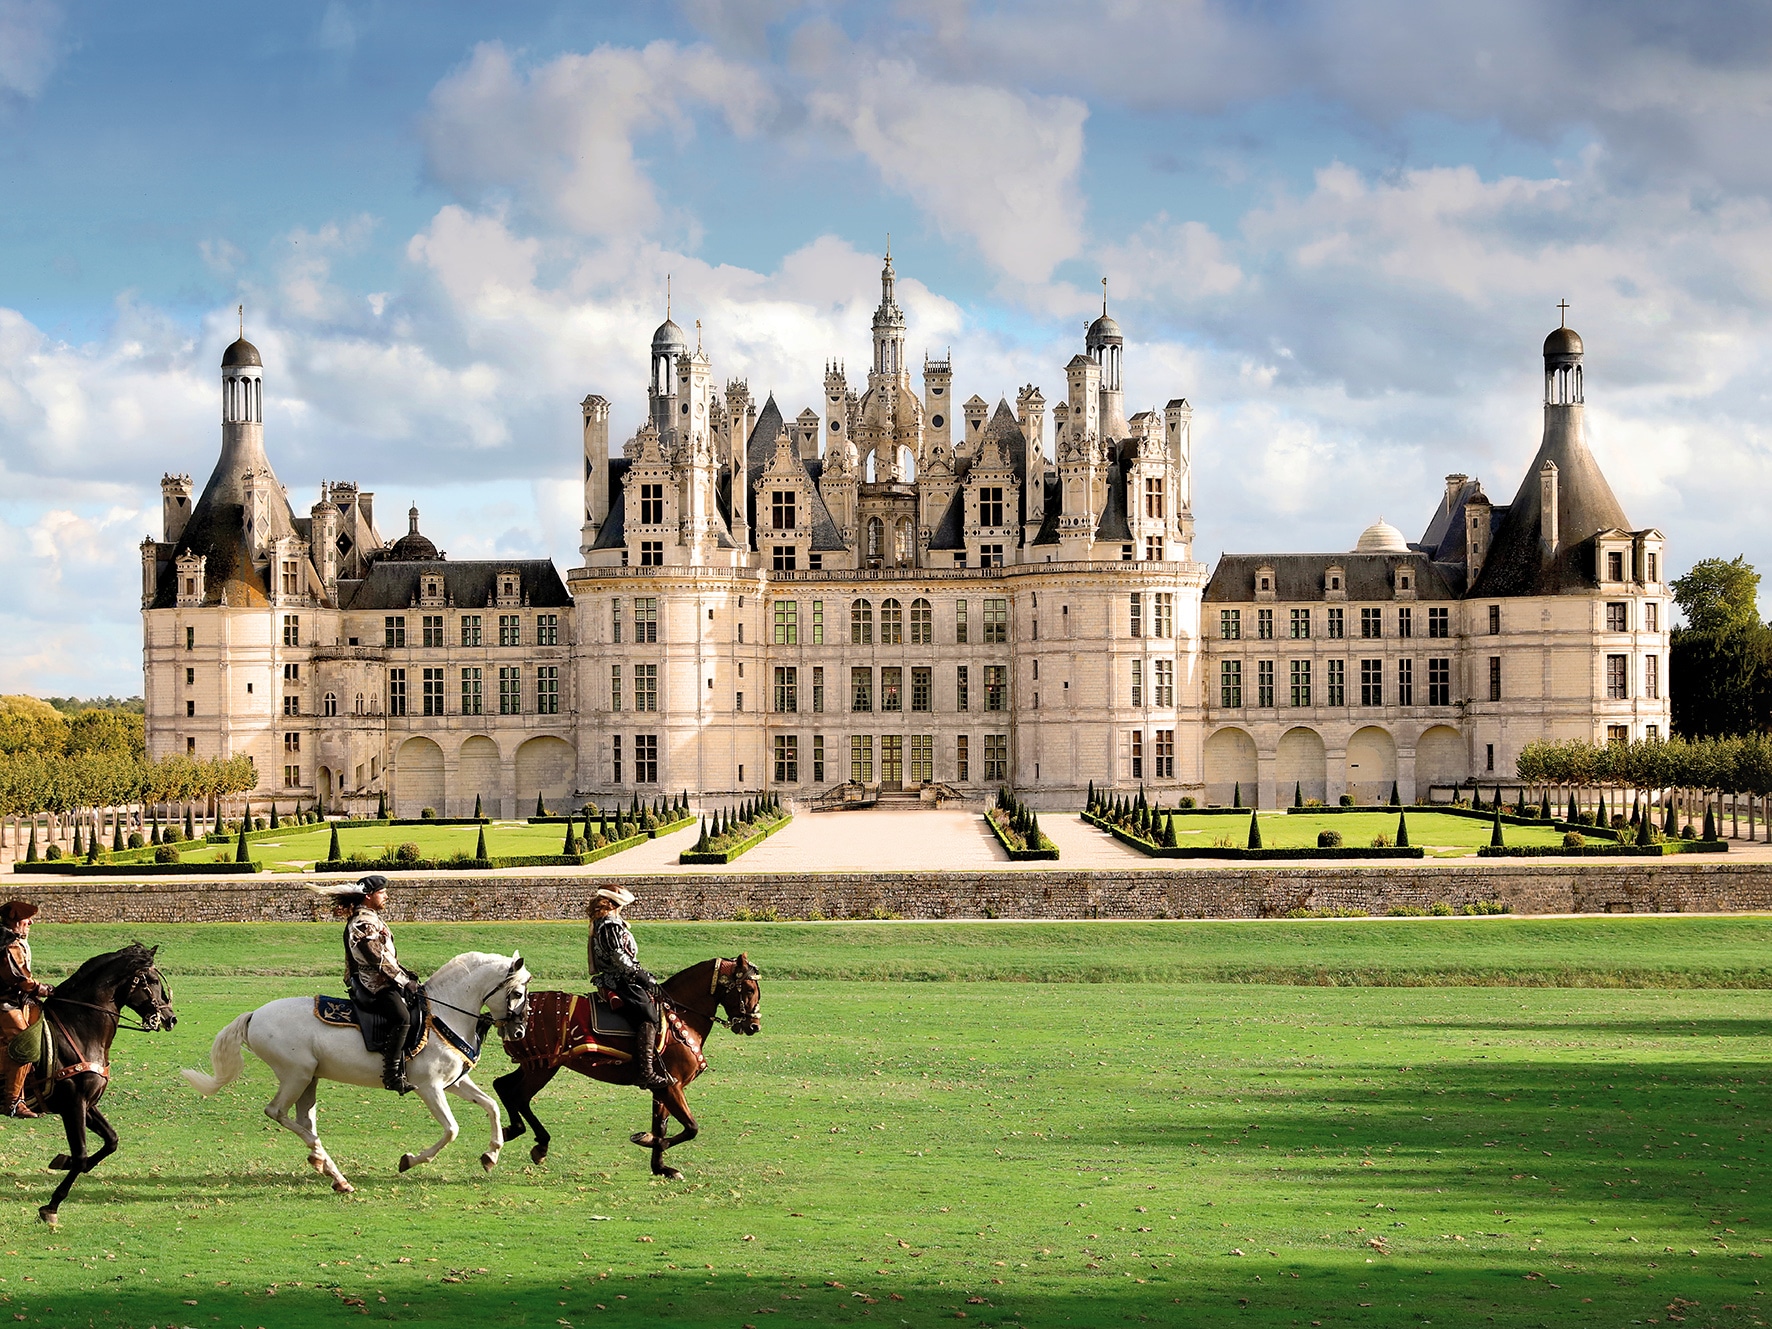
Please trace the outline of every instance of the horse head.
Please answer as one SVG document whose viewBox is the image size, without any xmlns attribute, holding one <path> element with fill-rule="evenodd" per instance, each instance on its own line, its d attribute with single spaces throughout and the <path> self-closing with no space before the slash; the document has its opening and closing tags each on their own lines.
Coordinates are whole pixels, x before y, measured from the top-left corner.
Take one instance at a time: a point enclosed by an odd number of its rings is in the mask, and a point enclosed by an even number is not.
<svg viewBox="0 0 1772 1329">
<path fill-rule="evenodd" d="M 751 1036 L 760 1032 L 760 970 L 748 960 L 747 954 L 742 953 L 734 959 L 716 961 L 716 981 L 714 990 L 718 1007 L 725 1009 L 730 1029 L 736 1034 Z"/>
<path fill-rule="evenodd" d="M 526 1035 L 529 1006 L 527 987 L 532 977 L 518 952 L 511 957 L 506 976 L 488 1000 L 494 1024 L 498 1026 L 504 1038 L 518 1042 Z"/>
<path fill-rule="evenodd" d="M 116 999 L 120 1007 L 127 1007 L 139 1017 L 144 1028 L 150 1031 L 169 1030 L 176 1025 L 177 1019 L 165 981 L 155 962 L 158 947 L 146 947 L 137 941 L 117 955 L 126 962 L 125 976 L 116 990 Z"/>
</svg>

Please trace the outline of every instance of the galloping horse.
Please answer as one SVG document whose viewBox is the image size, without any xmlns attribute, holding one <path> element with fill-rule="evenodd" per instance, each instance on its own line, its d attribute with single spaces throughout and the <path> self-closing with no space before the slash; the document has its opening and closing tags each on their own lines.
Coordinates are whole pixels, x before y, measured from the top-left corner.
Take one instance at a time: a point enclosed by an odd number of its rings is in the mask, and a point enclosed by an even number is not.
<svg viewBox="0 0 1772 1329">
<path fill-rule="evenodd" d="M 109 1083 L 109 1051 L 125 1007 L 137 1015 L 144 1032 L 173 1028 L 177 1019 L 154 958 L 157 949 L 134 943 L 118 951 L 90 957 L 44 1001 L 42 1017 L 46 1035 L 52 1042 L 56 1067 L 47 1086 L 41 1086 L 42 1108 L 61 1117 L 70 1151 L 51 1160 L 50 1168 L 67 1172 L 48 1202 L 39 1208 L 39 1219 L 53 1226 L 58 1222 L 58 1210 L 78 1176 L 90 1171 L 117 1150 L 119 1137 L 97 1105 Z M 88 1156 L 86 1135 L 88 1124 L 104 1141 L 98 1152 Z"/>
<path fill-rule="evenodd" d="M 664 1151 L 694 1139 L 699 1131 L 684 1094 L 687 1087 L 707 1065 L 701 1051 L 714 1022 L 726 1023 L 734 1033 L 749 1036 L 760 1032 L 758 970 L 743 953 L 735 958 L 703 961 L 662 982 L 666 1010 L 674 1015 L 671 1037 L 659 1059 L 676 1083 L 654 1094 L 652 1130 L 631 1135 L 632 1143 L 650 1150 L 652 1173 L 675 1181 L 682 1172 L 663 1163 Z M 532 1101 L 563 1067 L 608 1084 L 633 1085 L 636 1073 L 631 1059 L 632 1035 L 587 1035 L 574 1016 L 589 1004 L 586 999 L 564 992 L 536 992 L 529 1036 L 505 1039 L 506 1050 L 519 1068 L 492 1083 L 512 1119 L 504 1139 L 515 1139 L 524 1133 L 526 1122 L 537 1135 L 529 1156 L 539 1164 L 548 1153 L 551 1136 L 533 1112 Z M 680 1135 L 666 1136 L 667 1112 L 684 1126 Z"/>
<path fill-rule="evenodd" d="M 332 1180 L 334 1190 L 345 1194 L 354 1190 L 320 1142 L 316 1124 L 317 1085 L 321 1078 L 380 1090 L 382 1084 L 381 1055 L 367 1051 L 358 1028 L 325 1023 L 316 1017 L 315 997 L 279 999 L 237 1017 L 214 1038 L 210 1058 L 213 1074 L 183 1069 L 184 1078 L 207 1097 L 238 1078 L 243 1068 L 242 1047 L 249 1047 L 278 1076 L 278 1091 L 263 1111 L 309 1146 L 309 1164 Z M 491 1142 L 480 1163 L 489 1171 L 495 1164 L 503 1144 L 497 1103 L 467 1077 L 478 1059 L 486 1030 L 495 1026 L 508 1036 L 523 1036 L 530 976 L 520 956 L 467 952 L 444 963 L 424 986 L 430 1005 L 430 1038 L 407 1063 L 407 1080 L 445 1132 L 433 1147 L 401 1156 L 399 1171 L 430 1161 L 458 1136 L 459 1127 L 443 1095 L 449 1092 L 484 1109 L 490 1122 Z"/>
</svg>

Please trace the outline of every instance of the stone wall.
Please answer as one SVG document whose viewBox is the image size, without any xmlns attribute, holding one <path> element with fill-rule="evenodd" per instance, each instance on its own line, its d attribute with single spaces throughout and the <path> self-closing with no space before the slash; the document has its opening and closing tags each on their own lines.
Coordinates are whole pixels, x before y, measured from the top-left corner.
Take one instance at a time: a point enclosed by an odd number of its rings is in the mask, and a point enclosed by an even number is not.
<svg viewBox="0 0 1772 1329">
<path fill-rule="evenodd" d="M 909 918 L 1083 918 L 1276 917 L 1295 909 L 1361 909 L 1378 916 L 1396 907 L 1503 900 L 1518 914 L 1772 910 L 1772 866 L 1757 864 L 1633 861 L 1499 862 L 1469 867 L 1262 867 L 1064 871 L 959 871 L 944 873 L 840 873 L 776 876 L 736 873 L 670 876 L 648 884 L 590 873 L 518 876 L 423 874 L 393 879 L 391 917 L 424 921 L 583 919 L 589 894 L 605 881 L 640 887 L 641 899 L 629 912 L 640 919 L 729 919 L 739 910 L 775 910 L 783 917 L 866 917 L 878 911 Z M 294 880 L 238 877 L 207 881 L 172 879 L 135 883 L 81 879 L 32 881 L 26 889 L 50 922 L 306 921 L 330 917 L 328 906 Z"/>
</svg>

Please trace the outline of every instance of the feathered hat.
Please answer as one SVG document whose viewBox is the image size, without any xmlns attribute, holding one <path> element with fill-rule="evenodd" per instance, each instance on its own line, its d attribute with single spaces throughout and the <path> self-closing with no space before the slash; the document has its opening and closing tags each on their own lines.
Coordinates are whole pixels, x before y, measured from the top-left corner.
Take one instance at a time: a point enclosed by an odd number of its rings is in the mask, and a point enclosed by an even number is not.
<svg viewBox="0 0 1772 1329">
<path fill-rule="evenodd" d="M 327 899 L 338 905 L 346 905 L 362 900 L 375 891 L 387 888 L 388 882 L 384 876 L 373 874 L 354 882 L 307 883 L 307 888 L 314 893 Z"/>
</svg>

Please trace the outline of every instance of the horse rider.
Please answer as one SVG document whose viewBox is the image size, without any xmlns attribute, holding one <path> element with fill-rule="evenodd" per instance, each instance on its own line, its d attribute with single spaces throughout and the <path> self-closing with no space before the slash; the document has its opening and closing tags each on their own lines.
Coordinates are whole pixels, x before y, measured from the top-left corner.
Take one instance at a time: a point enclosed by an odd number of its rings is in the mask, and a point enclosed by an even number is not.
<svg viewBox="0 0 1772 1329">
<path fill-rule="evenodd" d="M 383 1052 L 383 1087 L 402 1094 L 408 1092 L 404 1066 L 404 1050 L 416 1007 L 419 983 L 416 975 L 399 963 L 392 935 L 383 915 L 387 905 L 387 878 L 374 873 L 336 894 L 341 912 L 348 912 L 344 943 L 349 994 L 358 1007 L 378 1013 L 387 1023 Z"/>
<path fill-rule="evenodd" d="M 656 1055 L 661 1022 L 661 996 L 656 979 L 639 963 L 636 941 L 621 911 L 637 897 L 620 886 L 597 889 L 590 903 L 589 967 L 594 984 L 615 994 L 637 1026 L 636 1084 L 651 1091 L 670 1088 L 676 1082 L 661 1068 Z"/>
<path fill-rule="evenodd" d="M 14 1061 L 10 1054 L 11 1041 L 40 1017 L 40 1002 L 52 992 L 52 987 L 33 978 L 32 955 L 28 939 L 32 918 L 38 913 L 38 906 L 19 898 L 0 906 L 0 1114 L 17 1118 L 34 1118 L 39 1116 L 23 1102 L 23 1088 L 30 1066 Z"/>
</svg>

